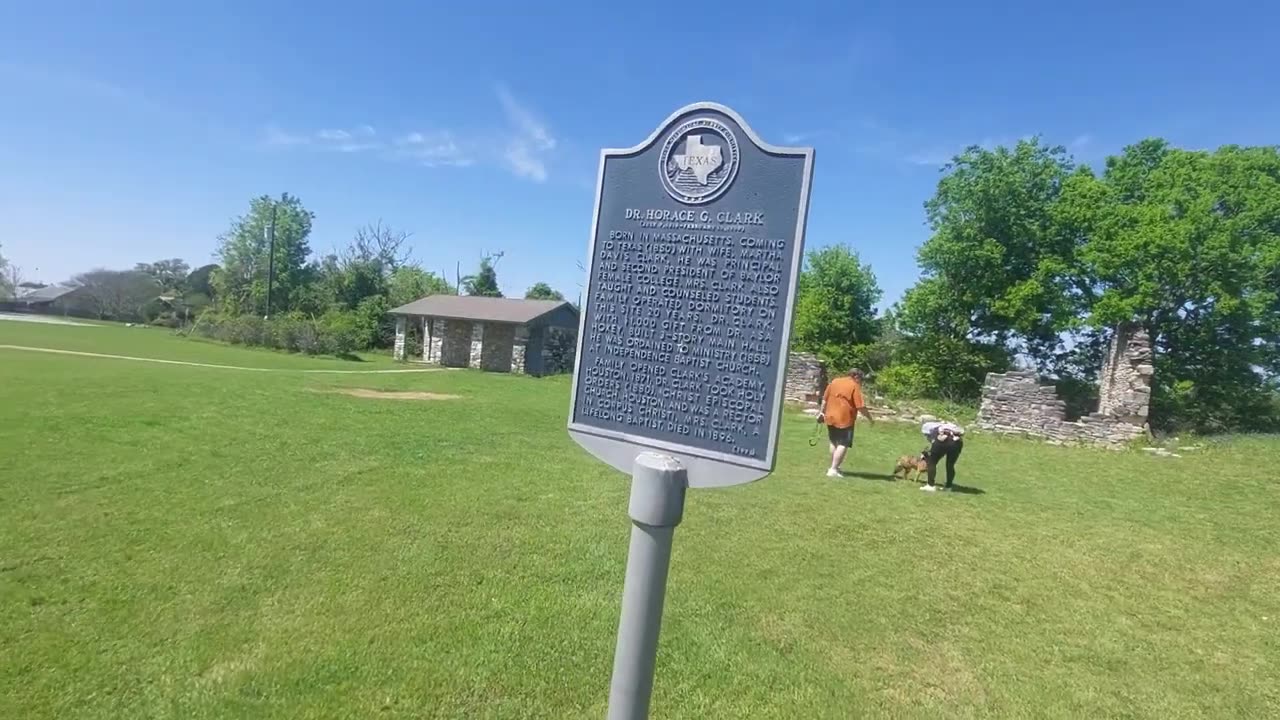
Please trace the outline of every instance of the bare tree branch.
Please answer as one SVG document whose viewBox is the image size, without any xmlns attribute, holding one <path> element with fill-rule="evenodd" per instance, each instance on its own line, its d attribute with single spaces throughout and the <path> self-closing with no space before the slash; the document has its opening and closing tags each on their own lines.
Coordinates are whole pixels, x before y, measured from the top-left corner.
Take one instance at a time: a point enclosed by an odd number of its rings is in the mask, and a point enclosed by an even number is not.
<svg viewBox="0 0 1280 720">
<path fill-rule="evenodd" d="M 397 230 L 379 220 L 374 223 L 368 224 L 358 229 L 349 248 L 340 255 L 345 264 L 355 261 L 362 262 L 378 262 L 388 273 L 408 263 L 413 253 L 404 247 L 412 234 Z"/>
</svg>

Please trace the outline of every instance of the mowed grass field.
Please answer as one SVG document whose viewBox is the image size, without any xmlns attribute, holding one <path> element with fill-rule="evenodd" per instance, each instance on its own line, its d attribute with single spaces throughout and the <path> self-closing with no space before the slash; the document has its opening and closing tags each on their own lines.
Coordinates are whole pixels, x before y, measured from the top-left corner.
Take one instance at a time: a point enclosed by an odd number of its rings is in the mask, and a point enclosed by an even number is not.
<svg viewBox="0 0 1280 720">
<path fill-rule="evenodd" d="M 303 370 L 395 369 L 386 359 L 360 363 L 304 358 L 185 340 L 156 329 L 42 326 L 0 321 L 0 343 L 273 369 L 257 372 L 0 349 L 0 718 L 603 718 L 628 538 L 627 479 L 584 455 L 564 432 L 569 382 L 454 371 L 406 374 L 323 374 Z M 673 559 L 652 710 L 654 718 L 1278 717 L 1280 704 L 1280 438 L 1235 439 L 1175 458 L 1064 448 L 974 434 L 963 453 L 959 481 L 970 493 L 930 494 L 877 478 L 921 444 L 913 426 L 861 426 L 849 469 L 867 476 L 827 480 L 823 447 L 809 448 L 810 419 L 786 416 L 778 472 L 748 487 L 690 492 Z M 429 401 L 370 399 L 335 392 L 353 388 L 420 391 L 460 397 Z"/>
</svg>

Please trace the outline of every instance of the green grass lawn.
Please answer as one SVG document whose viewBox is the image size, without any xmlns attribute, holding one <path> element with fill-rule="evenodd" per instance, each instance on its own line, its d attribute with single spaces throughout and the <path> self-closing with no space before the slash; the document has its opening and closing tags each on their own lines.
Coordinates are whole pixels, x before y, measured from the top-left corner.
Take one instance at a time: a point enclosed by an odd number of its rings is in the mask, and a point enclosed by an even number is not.
<svg viewBox="0 0 1280 720">
<path fill-rule="evenodd" d="M 263 373 L 0 350 L 0 718 L 599 718 L 604 716 L 629 528 L 626 478 L 585 456 L 564 432 L 569 383 L 462 371 L 388 375 L 321 375 L 290 370 L 393 366 L 312 359 L 184 340 L 155 329 L 56 327 L 0 322 L 0 343 L 279 369 Z M 747 487 L 691 492 L 676 541 L 652 713 L 655 718 L 1280 717 L 1280 439 L 1235 439 L 1175 458 L 1063 448 L 975 434 L 964 451 L 959 481 L 975 493 L 930 495 L 900 481 L 825 478 L 823 451 L 807 445 L 811 420 L 786 417 L 777 473 Z M 883 424 L 860 428 L 849 469 L 876 476 L 921 444 L 913 427 Z M 332 392 L 351 387 L 452 393 L 461 400 L 373 401 Z"/>
</svg>

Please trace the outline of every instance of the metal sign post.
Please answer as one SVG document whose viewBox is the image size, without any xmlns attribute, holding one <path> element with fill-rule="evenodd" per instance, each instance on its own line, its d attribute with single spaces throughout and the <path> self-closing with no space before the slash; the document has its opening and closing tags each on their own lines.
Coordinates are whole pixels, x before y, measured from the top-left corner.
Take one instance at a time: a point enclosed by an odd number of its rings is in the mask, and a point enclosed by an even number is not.
<svg viewBox="0 0 1280 720">
<path fill-rule="evenodd" d="M 771 146 L 760 139 L 734 110 L 715 103 L 696 103 L 676 111 L 637 147 L 602 151 L 569 419 L 569 434 L 591 454 L 632 477 L 630 514 L 633 524 L 609 702 L 609 720 L 647 718 L 674 530 L 681 520 L 686 488 L 722 487 L 751 482 L 769 474 L 774 467 L 796 284 L 801 264 L 814 150 Z"/>
<path fill-rule="evenodd" d="M 647 717 L 654 675 L 657 647 L 675 527 L 681 522 L 688 479 L 686 470 L 673 458 L 653 453 L 645 453 L 637 457 L 632 476 L 629 512 L 633 524 L 623 593 L 621 613 L 609 700 L 609 720 L 642 720 Z"/>
</svg>

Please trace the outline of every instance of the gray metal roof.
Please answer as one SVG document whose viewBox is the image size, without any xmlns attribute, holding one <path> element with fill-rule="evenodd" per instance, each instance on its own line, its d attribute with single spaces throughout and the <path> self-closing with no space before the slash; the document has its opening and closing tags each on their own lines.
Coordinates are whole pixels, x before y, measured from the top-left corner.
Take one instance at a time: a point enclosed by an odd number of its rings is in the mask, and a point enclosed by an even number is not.
<svg viewBox="0 0 1280 720">
<path fill-rule="evenodd" d="M 465 320 L 528 324 L 565 306 L 573 307 L 566 301 L 533 300 L 451 295 L 431 295 L 390 310 L 389 314 L 438 317 Z"/>
<path fill-rule="evenodd" d="M 28 303 L 50 302 L 78 289 L 78 286 L 70 285 L 50 285 L 37 289 L 19 288 L 16 296 L 16 300 Z"/>
</svg>

